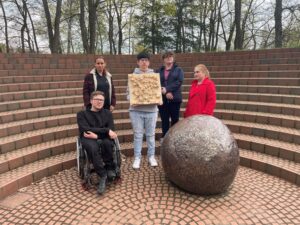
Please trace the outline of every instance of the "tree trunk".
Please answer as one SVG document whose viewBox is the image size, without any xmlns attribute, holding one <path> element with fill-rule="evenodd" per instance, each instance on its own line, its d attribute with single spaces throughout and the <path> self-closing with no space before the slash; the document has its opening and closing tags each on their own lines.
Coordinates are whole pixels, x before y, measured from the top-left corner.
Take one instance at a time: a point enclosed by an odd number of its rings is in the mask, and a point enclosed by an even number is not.
<svg viewBox="0 0 300 225">
<path fill-rule="evenodd" d="M 61 10 L 62 0 L 57 0 L 56 14 L 54 24 L 54 37 L 53 44 L 54 52 L 57 53 L 61 53 L 60 36 L 60 29 L 59 24 L 60 26 Z"/>
<path fill-rule="evenodd" d="M 80 0 L 80 25 L 82 41 L 85 54 L 86 53 L 88 53 L 89 49 L 88 34 L 87 29 L 85 23 L 85 3 L 84 5 L 85 0 Z"/>
<path fill-rule="evenodd" d="M 51 19 L 51 15 L 49 9 L 47 0 L 43 0 L 43 4 L 46 18 L 47 24 L 48 35 L 49 41 L 49 46 L 52 53 L 54 53 L 53 42 L 54 37 L 53 34 L 53 29 Z"/>
<path fill-rule="evenodd" d="M 113 1 L 113 2 L 115 10 L 117 17 L 118 33 L 118 54 L 122 54 L 123 37 L 122 20 L 122 18 L 123 14 L 122 16 L 123 5 L 123 1 L 119 1 L 120 6 L 119 9 L 116 1 L 116 0 Z"/>
<path fill-rule="evenodd" d="M 282 26 L 282 0 L 276 0 L 275 13 L 274 12 L 275 22 L 275 47 L 277 48 L 281 48 L 282 46 L 283 39 Z"/>
<path fill-rule="evenodd" d="M 72 40 L 72 26 L 73 18 L 71 14 L 73 2 L 72 0 L 68 0 L 67 3 L 69 7 L 69 13 L 68 17 L 69 16 L 67 27 L 68 27 L 67 34 L 67 53 L 69 54 L 71 50 Z"/>
<path fill-rule="evenodd" d="M 89 16 L 89 49 L 88 53 L 93 54 L 95 53 L 95 46 L 96 28 L 96 20 L 97 22 L 96 13 L 97 7 L 100 1 L 96 0 L 95 4 L 94 1 L 94 0 L 88 0 Z"/>
<path fill-rule="evenodd" d="M 2 1 L 3 0 L 0 0 L 0 5 L 2 9 L 3 15 L 5 26 L 5 38 L 6 48 L 6 52 L 9 53 L 10 51 L 9 45 L 8 30 L 7 20 L 6 15 Z"/>
<path fill-rule="evenodd" d="M 235 21 L 236 33 L 234 45 L 234 49 L 242 49 L 242 39 L 241 22 L 241 0 L 235 0 Z"/>
<path fill-rule="evenodd" d="M 62 0 L 57 0 L 56 11 L 55 19 L 54 24 L 54 33 L 52 24 L 51 17 L 47 0 L 43 0 L 43 4 L 46 18 L 47 22 L 47 27 L 49 40 L 49 44 L 51 52 L 52 53 L 57 53 L 61 52 L 60 39 L 60 31 L 59 27 L 61 15 L 61 10 Z"/>
<path fill-rule="evenodd" d="M 151 19 L 151 36 L 152 50 L 152 54 L 155 54 L 156 50 L 156 43 L 155 38 L 156 40 L 155 24 L 155 17 L 154 19 L 155 15 L 154 16 L 155 8 L 155 0 L 150 1 L 152 2 L 152 6 L 151 4 L 152 8 Z"/>
<path fill-rule="evenodd" d="M 28 9 L 27 4 L 25 4 L 26 9 L 28 13 L 28 17 L 29 17 L 32 29 L 33 35 L 34 43 L 36 47 L 36 52 L 39 53 L 39 49 L 36 36 L 36 33 L 33 21 L 30 13 Z M 23 0 L 23 5 L 25 1 Z"/>
</svg>

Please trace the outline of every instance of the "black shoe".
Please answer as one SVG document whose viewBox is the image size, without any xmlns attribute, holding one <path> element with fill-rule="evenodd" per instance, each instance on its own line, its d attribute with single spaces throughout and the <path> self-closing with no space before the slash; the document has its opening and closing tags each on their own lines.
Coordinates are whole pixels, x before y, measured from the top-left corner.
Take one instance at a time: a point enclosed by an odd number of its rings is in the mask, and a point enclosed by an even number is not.
<svg viewBox="0 0 300 225">
<path fill-rule="evenodd" d="M 107 170 L 107 176 L 110 181 L 111 181 L 115 180 L 116 176 L 116 174 L 114 170 Z"/>
<path fill-rule="evenodd" d="M 106 182 L 107 176 L 103 176 L 105 177 L 100 177 L 99 184 L 97 191 L 98 194 L 101 195 L 105 192 L 106 184 Z"/>
</svg>

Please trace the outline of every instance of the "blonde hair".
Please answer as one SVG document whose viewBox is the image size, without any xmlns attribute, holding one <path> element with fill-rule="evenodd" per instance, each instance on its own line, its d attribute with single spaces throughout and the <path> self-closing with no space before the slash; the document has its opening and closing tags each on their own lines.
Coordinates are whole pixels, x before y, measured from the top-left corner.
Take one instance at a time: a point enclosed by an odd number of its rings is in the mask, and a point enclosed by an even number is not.
<svg viewBox="0 0 300 225">
<path fill-rule="evenodd" d="M 206 77 L 210 78 L 210 74 L 207 68 L 204 64 L 199 64 L 195 66 L 195 70 L 196 69 L 205 74 L 205 78 Z"/>
</svg>

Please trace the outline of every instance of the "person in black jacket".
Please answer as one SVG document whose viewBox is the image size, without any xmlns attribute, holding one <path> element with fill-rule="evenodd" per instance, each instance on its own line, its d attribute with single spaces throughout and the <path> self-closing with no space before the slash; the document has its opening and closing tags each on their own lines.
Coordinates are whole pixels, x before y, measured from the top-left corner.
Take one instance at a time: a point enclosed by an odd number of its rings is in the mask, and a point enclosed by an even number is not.
<svg viewBox="0 0 300 225">
<path fill-rule="evenodd" d="M 116 176 L 113 162 L 112 145 L 112 139 L 117 138 L 117 134 L 113 131 L 114 129 L 114 124 L 112 114 L 108 109 L 104 109 L 103 107 L 105 99 L 104 92 L 96 91 L 91 94 L 90 104 L 91 102 L 91 109 L 87 109 L 83 111 L 77 113 L 77 121 L 79 129 L 82 146 L 86 149 L 87 153 L 93 164 L 94 168 L 96 172 L 100 177 L 100 181 L 98 189 L 98 193 L 101 194 L 105 191 L 107 177 L 112 179 Z M 99 148 L 101 144 L 101 151 L 100 153 Z"/>
<path fill-rule="evenodd" d="M 175 54 L 170 51 L 164 53 L 162 57 L 163 61 L 163 65 L 158 71 L 160 75 L 160 79 L 162 88 L 163 105 L 158 106 L 161 119 L 162 127 L 162 139 L 169 129 L 170 125 L 170 117 L 171 119 L 171 126 L 178 122 L 180 113 L 180 106 L 182 101 L 182 97 L 181 86 L 184 78 L 184 74 L 182 69 L 175 63 Z"/>
</svg>

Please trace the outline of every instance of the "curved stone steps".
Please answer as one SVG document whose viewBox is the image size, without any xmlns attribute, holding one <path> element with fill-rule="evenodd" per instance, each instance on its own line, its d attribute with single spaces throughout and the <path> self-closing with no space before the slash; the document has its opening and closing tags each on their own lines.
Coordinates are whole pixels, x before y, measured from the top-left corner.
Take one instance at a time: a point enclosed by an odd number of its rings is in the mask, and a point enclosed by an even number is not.
<svg viewBox="0 0 300 225">
<path fill-rule="evenodd" d="M 224 92 L 233 93 L 233 92 L 237 93 L 241 92 L 249 94 L 272 94 L 289 95 L 300 96 L 300 86 L 276 86 L 270 85 L 272 86 L 252 85 L 220 85 L 216 84 L 217 94 Z M 24 100 L 29 99 L 57 97 L 73 95 L 82 95 L 82 85 L 79 87 L 59 89 L 52 89 L 34 90 L 11 92 L 6 92 L 0 93 L 0 101 L 2 102 Z M 117 96 L 117 100 L 126 100 L 125 94 L 126 92 L 127 86 L 116 86 L 115 88 Z M 190 85 L 182 85 L 183 92 L 189 92 Z M 121 98 L 118 97 L 121 96 Z"/>
<path fill-rule="evenodd" d="M 12 111 L 0 112 L 0 119 L 1 123 L 3 123 L 22 120 L 50 116 L 66 114 L 71 113 L 76 113 L 84 108 L 82 103 L 79 104 L 75 104 L 61 105 L 42 107 L 31 108 L 16 110 Z"/>
<path fill-rule="evenodd" d="M 36 76 L 33 75 L 29 76 L 14 76 L 0 77 L 0 82 L 1 84 L 18 83 L 22 83 L 41 82 L 52 82 L 59 81 L 63 82 L 66 81 L 70 81 L 83 80 L 85 75 L 86 74 L 67 74 L 69 75 L 63 74 L 65 75 L 56 75 Z"/>
<path fill-rule="evenodd" d="M 257 152 L 247 150 L 239 148 L 240 154 L 240 165 L 248 167 L 274 176 L 279 177 L 292 183 L 294 183 L 300 186 L 300 164 L 292 161 L 283 159 L 265 154 Z"/>
<path fill-rule="evenodd" d="M 262 152 L 272 155 L 295 161 L 300 163 L 300 145 L 299 141 L 300 133 L 297 129 L 287 128 L 283 128 L 267 125 L 237 121 L 227 121 L 223 121 L 230 127 L 238 143 L 238 146 L 245 149 Z M 75 136 L 78 134 L 78 129 L 77 124 L 71 124 L 62 126 L 36 130 L 0 138 L 0 142 L 3 143 L 0 150 L 2 154 L 32 145 L 34 145 L 49 141 Z M 119 122 L 120 126 L 118 131 L 119 141 L 122 142 L 133 142 L 133 132 L 131 129 L 130 120 L 124 120 Z M 160 128 L 157 128 L 156 135 L 156 139 L 159 139 L 160 135 Z M 299 144 L 293 144 L 294 141 Z"/>
<path fill-rule="evenodd" d="M 1 199 L 15 192 L 19 189 L 48 176 L 52 175 L 62 170 L 70 168 L 76 165 L 76 158 L 75 149 L 68 152 L 43 159 L 25 165 L 4 173 L 0 174 L 0 199 Z M 280 177 L 295 184 L 300 185 L 300 164 L 286 160 L 256 152 L 251 152 L 240 148 L 240 164 L 258 170 Z M 132 155 L 132 143 L 123 143 L 121 146 L 121 152 L 126 155 Z M 145 155 L 146 144 L 143 142 L 143 151 Z M 159 150 L 159 143 L 156 142 L 157 153 Z"/>
<path fill-rule="evenodd" d="M 221 84 L 221 81 L 217 83 L 216 82 L 217 92 L 219 87 L 227 88 L 226 91 L 228 90 L 234 92 L 241 89 L 244 93 L 245 91 L 242 89 L 257 90 L 249 92 L 266 92 L 286 94 L 300 94 L 300 86 L 296 84 L 300 82 L 300 78 L 291 78 L 285 81 L 285 79 L 278 80 L 276 83 L 276 78 L 272 78 L 274 84 L 258 84 L 261 83 L 266 83 L 266 80 L 262 80 L 256 84 L 250 84 L 253 81 L 248 81 L 245 79 L 240 81 L 241 84 L 238 83 L 234 84 Z M 64 89 L 83 88 L 83 80 L 79 81 L 59 82 L 48 82 L 28 83 L 6 84 L 0 84 L 0 94 L 7 94 L 8 92 L 12 93 L 23 92 L 28 92 L 45 90 L 58 89 Z M 118 82 L 123 82 L 125 85 L 115 85 L 116 93 L 124 92 L 125 94 L 127 87 L 127 80 L 121 80 Z M 189 91 L 190 86 L 193 78 L 186 78 L 182 87 L 184 91 Z M 277 83 L 280 81 L 281 81 L 285 84 Z M 288 83 L 289 86 L 283 85 Z M 224 80 L 228 78 L 222 78 Z M 245 84 L 245 82 L 249 84 Z M 295 81 L 295 83 L 292 82 Z"/>
<path fill-rule="evenodd" d="M 299 78 L 300 74 L 299 69 L 294 71 L 221 71 L 211 73 L 212 78 L 228 78 L 232 79 L 237 78 L 248 78 L 252 79 L 253 77 L 264 78 L 281 78 L 283 72 L 285 78 Z M 77 74 L 71 73 L 73 74 L 54 75 L 48 74 L 50 75 L 38 76 L 30 75 L 26 76 L 22 75 L 18 76 L 0 76 L 0 84 L 21 83 L 43 82 L 68 81 L 75 81 L 84 79 L 85 73 L 81 73 Z M 123 80 L 127 80 L 128 74 L 124 73 L 119 74 L 113 74 L 114 81 Z M 193 78 L 194 76 L 193 72 L 184 72 L 185 78 Z"/>
<path fill-rule="evenodd" d="M 50 68 L 44 69 L 21 69 L 23 70 L 17 69 L 13 69 L 3 70 L 5 69 L 0 70 L 0 77 L 17 76 L 26 76 L 31 75 L 40 76 L 55 75 L 74 74 L 85 74 L 89 72 L 91 70 L 87 69 L 91 67 L 84 67 L 85 68 L 81 68 L 75 69 L 76 68 L 70 69 L 48 69 Z M 93 65 L 90 66 L 92 67 Z"/>
<path fill-rule="evenodd" d="M 228 127 L 233 133 L 250 135 L 258 137 L 262 137 L 276 140 L 290 143 L 299 145 L 299 152 L 300 150 L 300 129 L 282 127 L 280 126 L 269 125 L 256 123 L 241 121 L 226 120 L 222 120 Z"/>
<path fill-rule="evenodd" d="M 58 126 L 64 126 L 62 125 L 72 124 L 76 123 L 76 116 L 75 112 L 70 114 L 59 115 L 43 117 L 30 119 L 17 121 L 8 123 L 0 124 L 0 137 L 8 136 L 35 130 Z"/>
<path fill-rule="evenodd" d="M 11 171 L 1 174 L 0 175 L 0 199 L 1 199 L 15 192 L 20 189 L 29 185 L 33 182 L 35 182 L 45 177 L 53 175 L 62 170 L 68 169 L 72 167 L 76 164 L 75 155 L 75 151 L 74 151 L 46 158 L 17 168 Z"/>
<path fill-rule="evenodd" d="M 200 54 L 194 53 L 191 55 L 183 53 L 176 55 L 176 60 L 180 62 L 192 62 L 190 61 L 212 62 L 213 65 L 228 65 L 228 64 L 232 65 L 250 63 L 255 65 L 258 64 L 272 64 L 295 63 L 299 63 L 299 52 L 286 53 L 286 54 L 270 52 L 271 53 L 262 53 L 254 54 L 249 52 L 236 54 L 233 52 L 226 52 L 226 54 L 217 53 L 211 54 L 210 53 Z M 45 55 L 36 57 L 26 56 L 22 56 L 17 59 L 14 54 L 13 58 L 5 57 L 2 58 L 2 63 L 0 63 L 0 69 L 11 69 L 15 68 L 20 69 L 27 69 L 29 68 L 34 69 L 43 68 L 47 68 L 51 67 L 52 69 L 63 68 L 67 68 L 69 69 L 92 65 L 94 60 L 98 56 L 93 56 L 93 58 L 89 58 L 86 56 L 76 57 L 68 55 L 69 57 L 68 59 L 61 55 L 58 57 L 55 56 L 45 57 Z M 125 56 L 115 55 L 113 59 L 111 56 L 107 55 L 104 57 L 109 64 L 114 63 L 125 64 L 121 66 L 126 67 L 128 63 L 135 63 L 137 58 L 133 55 L 123 55 Z M 161 55 L 153 55 L 151 58 L 152 63 L 161 63 Z M 82 58 L 86 59 L 83 62 Z"/>
<path fill-rule="evenodd" d="M 5 84 L 1 84 L 0 87 L 0 93 L 9 92 L 28 91 L 36 90 L 53 89 L 60 89 L 75 88 L 82 87 L 83 85 L 83 80 L 79 80 L 79 81 L 57 82 L 47 82 L 27 83 L 21 83 Z"/>
<path fill-rule="evenodd" d="M 254 136 L 253 135 L 239 134 L 233 133 L 235 134 L 233 134 L 238 144 L 239 148 L 245 149 L 257 152 L 265 153 L 265 154 L 274 156 L 296 162 L 296 163 L 300 163 L 300 145 L 295 144 L 281 141 L 278 141 L 273 139 Z"/>
<path fill-rule="evenodd" d="M 240 92 L 261 93 L 266 93 L 294 95 L 300 95 L 300 86 L 289 86 L 269 85 L 222 85 L 216 84 L 216 88 L 217 92 Z M 126 93 L 127 87 L 128 86 L 120 86 L 115 89 L 117 94 L 122 93 Z M 182 85 L 182 91 L 184 92 L 188 92 L 190 88 L 191 84 L 185 85 L 186 84 Z"/>
<path fill-rule="evenodd" d="M 215 65 L 210 61 L 198 61 L 194 59 L 194 60 L 186 62 L 182 61 L 177 61 L 179 66 L 185 71 L 193 71 L 195 65 L 201 63 L 205 63 L 211 73 L 217 72 L 242 71 L 291 71 L 300 70 L 300 66 L 299 63 L 287 64 L 257 64 L 253 65 L 248 62 L 241 64 L 239 63 L 231 65 L 227 64 L 225 60 L 223 65 L 221 64 Z M 84 75 L 90 71 L 93 67 L 93 63 L 79 68 L 57 68 L 49 69 L 49 67 L 44 69 L 42 68 L 36 68 L 34 69 L 30 68 L 26 68 L 22 70 L 18 69 L 11 68 L 7 69 L 0 69 L 0 77 L 17 76 L 15 77 L 22 76 L 30 75 L 43 76 L 54 75 L 75 74 L 79 74 Z M 113 74 L 128 74 L 133 72 L 133 70 L 136 66 L 136 61 L 135 61 L 126 65 L 123 62 L 119 64 L 115 62 L 109 63 L 107 67 L 109 71 Z M 160 68 L 162 64 L 161 62 L 157 63 L 153 62 L 151 64 L 151 68 L 156 69 Z"/>
<path fill-rule="evenodd" d="M 9 152 L 0 155 L 0 174 L 17 168 L 36 161 L 49 157 L 67 152 L 76 149 L 76 136 L 64 138 L 49 141 L 41 143 L 34 145 L 32 145 L 22 148 Z"/>
<path fill-rule="evenodd" d="M 51 106 L 58 105 L 66 105 L 71 104 L 82 103 L 83 101 L 82 93 L 75 95 L 62 95 L 53 97 L 39 98 L 30 99 L 13 101 L 5 101 L 0 104 L 0 112 L 4 112 L 23 109 L 32 108 Z M 284 104 L 291 104 L 300 105 L 300 96 L 296 95 L 289 95 L 267 94 L 250 93 L 232 92 L 217 92 L 217 99 L 220 100 L 248 101 L 263 102 L 275 103 Z M 121 105 L 127 100 L 127 96 L 124 94 L 117 94 L 117 102 L 116 109 L 121 108 L 125 108 Z M 188 92 L 183 92 L 183 98 L 186 99 L 188 98 Z M 61 94 L 62 92 L 58 93 Z"/>
<path fill-rule="evenodd" d="M 300 132 L 298 127 L 300 124 L 300 117 L 287 116 L 274 114 L 260 113 L 250 113 L 246 111 L 237 111 L 217 110 L 215 116 L 223 120 L 230 127 L 233 132 L 249 134 L 276 139 L 293 143 L 300 144 Z M 65 125 L 76 124 L 76 113 L 52 116 L 51 116 L 13 122 L 0 125 L 0 133 L 2 137 L 9 136 L 36 130 L 50 128 L 58 126 L 60 127 Z M 115 123 L 115 130 L 131 129 L 131 126 L 127 110 L 121 111 L 116 110 L 114 113 Z M 184 107 L 181 111 L 181 115 L 183 115 Z M 160 127 L 160 120 L 158 120 L 158 127 Z M 124 119 L 120 119 L 123 114 Z M 225 115 L 226 113 L 231 116 Z M 118 114 L 121 116 L 116 116 Z"/>
<path fill-rule="evenodd" d="M 300 117 L 276 114 L 257 112 L 239 111 L 235 110 L 215 109 L 215 117 L 225 120 L 242 121 L 246 122 L 259 123 L 269 125 L 285 127 L 289 128 L 300 129 Z M 22 132 L 26 132 L 38 129 L 42 129 L 47 127 L 60 126 L 69 124 L 76 123 L 76 113 L 71 113 L 69 114 L 55 115 L 24 120 L 21 120 L 13 122 L 8 122 L 0 125 L 0 133 L 2 137 L 17 134 Z M 123 110 L 115 110 L 113 114 L 115 120 L 116 130 L 119 127 L 120 121 L 125 121 L 129 118 L 129 114 L 127 109 Z M 184 108 L 181 108 L 181 116 L 183 116 Z"/>
<path fill-rule="evenodd" d="M 300 129 L 300 117 L 287 115 L 270 113 L 242 111 L 236 110 L 216 109 L 214 115 L 218 118 L 224 120 L 242 121 L 247 122 L 251 122 L 261 124 L 277 126 L 290 128 L 299 129 Z M 184 111 L 182 110 L 182 115 Z"/>
<path fill-rule="evenodd" d="M 281 114 L 295 116 L 300 116 L 300 105 L 287 104 L 269 103 L 265 102 L 243 101 L 217 100 L 217 104 L 216 109 L 223 109 L 232 110 L 258 112 L 262 112 L 276 114 Z M 0 112 L 0 122 L 3 123 L 34 118 L 49 116 L 59 115 L 71 113 L 76 113 L 84 108 L 81 102 L 77 104 L 71 104 L 60 106 L 61 105 L 54 106 L 40 107 L 23 109 L 19 110 Z M 121 109 L 126 110 L 129 108 L 129 101 L 119 101 L 116 107 L 116 111 Z M 184 100 L 181 107 L 185 108 L 187 100 Z"/>
<path fill-rule="evenodd" d="M 73 95 L 81 95 L 82 97 L 82 87 L 81 88 L 77 88 L 57 89 L 52 89 L 38 90 L 30 91 L 14 92 L 0 93 L 0 100 L 1 102 L 14 101 L 24 100 L 42 98 L 46 98 L 57 97 Z"/>
</svg>

